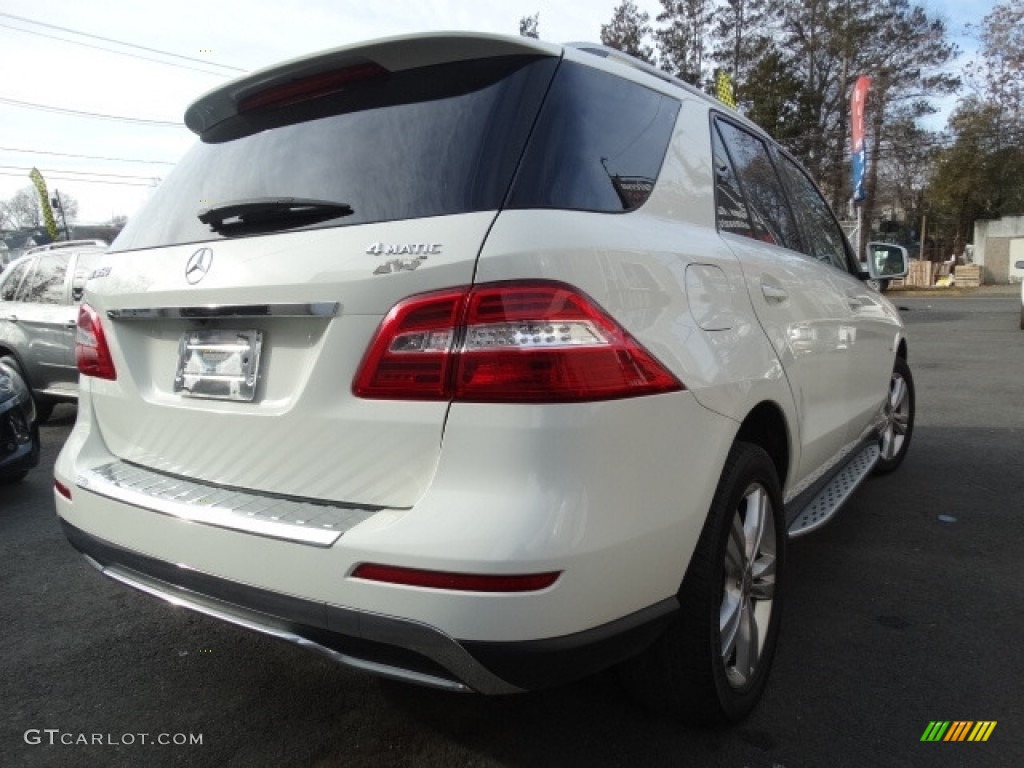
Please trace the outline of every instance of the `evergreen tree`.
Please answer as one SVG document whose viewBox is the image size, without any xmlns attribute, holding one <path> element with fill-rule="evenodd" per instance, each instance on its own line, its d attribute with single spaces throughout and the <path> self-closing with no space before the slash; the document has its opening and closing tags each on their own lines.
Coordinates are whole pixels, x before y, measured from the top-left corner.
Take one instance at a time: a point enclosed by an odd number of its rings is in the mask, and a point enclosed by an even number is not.
<svg viewBox="0 0 1024 768">
<path fill-rule="evenodd" d="M 707 44 L 713 9 L 710 0 L 660 0 L 664 11 L 658 15 L 657 20 L 666 25 L 655 32 L 659 53 L 659 64 L 661 68 L 683 80 L 699 87 L 706 85 L 705 60 L 707 56 Z"/>
<path fill-rule="evenodd" d="M 520 19 L 519 26 L 519 34 L 522 36 L 537 39 L 539 38 L 539 11 L 531 16 L 525 16 Z"/>
<path fill-rule="evenodd" d="M 648 13 L 640 11 L 632 0 L 625 0 L 615 8 L 611 21 L 601 27 L 601 43 L 624 52 L 649 63 L 654 63 L 654 50 L 646 42 L 652 34 Z"/>
</svg>

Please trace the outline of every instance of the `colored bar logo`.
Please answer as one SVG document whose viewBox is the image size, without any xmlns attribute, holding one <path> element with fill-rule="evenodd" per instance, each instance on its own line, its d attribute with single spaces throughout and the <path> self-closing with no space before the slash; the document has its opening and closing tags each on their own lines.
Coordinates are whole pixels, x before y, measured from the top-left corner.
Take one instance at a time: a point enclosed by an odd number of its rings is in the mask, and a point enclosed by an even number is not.
<svg viewBox="0 0 1024 768">
<path fill-rule="evenodd" d="M 988 741 L 998 721 L 930 721 L 919 741 L 926 742 L 936 742 L 940 741 L 953 742 L 981 742 Z"/>
</svg>

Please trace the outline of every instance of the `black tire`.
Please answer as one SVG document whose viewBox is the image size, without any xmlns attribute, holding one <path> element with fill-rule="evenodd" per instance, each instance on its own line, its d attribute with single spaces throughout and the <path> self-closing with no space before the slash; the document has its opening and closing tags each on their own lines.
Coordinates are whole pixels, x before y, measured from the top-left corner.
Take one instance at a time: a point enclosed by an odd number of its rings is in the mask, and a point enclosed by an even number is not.
<svg viewBox="0 0 1024 768">
<path fill-rule="evenodd" d="M 781 616 L 780 576 L 784 573 L 786 541 L 782 496 L 775 466 L 766 452 L 755 445 L 737 442 L 729 453 L 710 510 L 678 594 L 680 611 L 657 641 L 639 656 L 624 663 L 620 669 L 627 689 L 644 704 L 690 724 L 717 725 L 737 722 L 751 712 L 763 693 L 775 651 Z M 745 532 L 742 523 L 753 522 L 762 516 L 761 537 L 754 546 L 754 557 L 748 558 L 730 543 L 758 538 Z M 732 644 L 722 644 L 725 610 L 736 621 Z M 738 656 L 741 648 L 753 653 L 747 664 Z"/>
<path fill-rule="evenodd" d="M 43 424 L 47 422 L 52 414 L 54 408 L 56 404 L 55 401 L 39 399 L 35 399 L 35 405 L 38 424 Z"/>
<path fill-rule="evenodd" d="M 913 434 L 916 402 L 914 382 L 908 363 L 901 357 L 896 357 L 890 383 L 889 392 L 884 408 L 886 423 L 880 438 L 880 446 L 882 453 L 874 469 L 874 474 L 883 475 L 895 471 L 902 463 L 908 452 Z"/>
</svg>

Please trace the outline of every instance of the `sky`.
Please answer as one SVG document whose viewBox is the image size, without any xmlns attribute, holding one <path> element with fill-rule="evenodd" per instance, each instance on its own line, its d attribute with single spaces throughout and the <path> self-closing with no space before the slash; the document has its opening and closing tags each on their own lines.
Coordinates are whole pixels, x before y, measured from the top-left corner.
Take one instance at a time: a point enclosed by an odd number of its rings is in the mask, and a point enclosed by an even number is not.
<svg viewBox="0 0 1024 768">
<path fill-rule="evenodd" d="M 619 0 L 393 0 L 177 0 L 173 3 L 141 3 L 136 0 L 106 0 L 97 4 L 71 0 L 5 0 L 0 6 L 0 201 L 29 184 L 28 171 L 34 166 L 41 170 L 50 190 L 72 194 L 79 203 L 79 222 L 102 223 L 117 215 L 131 216 L 196 138 L 181 123 L 184 110 L 195 98 L 238 75 L 316 51 L 380 37 L 440 30 L 469 30 L 517 35 L 521 17 L 538 13 L 540 38 L 554 42 L 597 41 Z M 945 21 L 958 45 L 969 54 L 977 45 L 964 34 L 964 24 L 980 22 L 996 0 L 922 0 L 927 10 Z M 104 119 L 27 107 L 26 103 L 131 120 Z M 635 0 L 654 19 L 661 6 L 657 0 Z M 152 50 L 124 46 L 110 41 L 120 41 Z M 928 127 L 942 128 L 942 117 Z M 954 100 L 942 105 L 947 112 Z"/>
</svg>

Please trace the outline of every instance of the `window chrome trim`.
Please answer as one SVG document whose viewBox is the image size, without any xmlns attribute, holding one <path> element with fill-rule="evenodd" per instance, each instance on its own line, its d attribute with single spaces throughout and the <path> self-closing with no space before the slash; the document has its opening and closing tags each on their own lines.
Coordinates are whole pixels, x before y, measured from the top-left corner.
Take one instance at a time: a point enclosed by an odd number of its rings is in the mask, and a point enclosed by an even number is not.
<svg viewBox="0 0 1024 768">
<path fill-rule="evenodd" d="M 303 303 L 225 305 L 215 304 L 191 306 L 110 309 L 106 315 L 113 320 L 195 319 L 281 317 L 336 317 L 341 311 L 341 302 L 311 302 Z"/>
<path fill-rule="evenodd" d="M 344 533 L 378 512 L 379 508 L 353 507 L 327 504 L 314 500 L 288 499 L 199 482 L 149 470 L 122 461 L 115 461 L 80 473 L 76 482 L 79 488 L 98 495 L 158 513 L 197 523 L 324 548 L 332 546 Z"/>
</svg>

